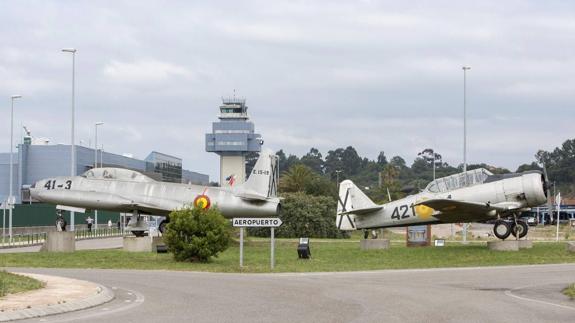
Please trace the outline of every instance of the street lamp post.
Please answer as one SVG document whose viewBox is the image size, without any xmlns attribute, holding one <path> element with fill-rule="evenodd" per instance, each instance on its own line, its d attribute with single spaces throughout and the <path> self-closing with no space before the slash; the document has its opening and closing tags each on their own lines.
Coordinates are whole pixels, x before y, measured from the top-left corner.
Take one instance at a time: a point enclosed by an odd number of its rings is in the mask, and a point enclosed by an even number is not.
<svg viewBox="0 0 575 323">
<path fill-rule="evenodd" d="M 75 137 L 74 139 L 75 133 L 75 57 L 76 49 L 72 48 L 63 48 L 62 52 L 72 53 L 72 101 L 71 108 L 72 106 L 71 115 L 71 176 L 76 176 L 76 167 L 75 144 Z M 72 210 L 70 213 L 70 230 L 73 231 L 75 230 L 75 214 Z"/>
<path fill-rule="evenodd" d="M 339 170 L 335 170 L 336 176 L 336 185 L 339 190 L 339 174 L 343 171 Z"/>
<path fill-rule="evenodd" d="M 467 152 L 466 150 L 467 146 L 466 141 L 467 137 L 466 134 L 467 130 L 466 119 L 466 72 L 472 68 L 468 66 L 462 66 L 464 76 L 463 83 L 463 115 L 464 127 L 463 150 L 463 172 L 465 173 L 467 170 Z M 467 243 L 467 232 L 468 224 L 464 222 L 463 231 L 463 243 Z M 464 174 L 465 178 L 464 180 L 464 184 L 467 185 L 467 174 Z"/>
<path fill-rule="evenodd" d="M 13 209 L 14 205 L 13 188 L 13 132 L 14 110 L 14 100 L 23 97 L 20 95 L 11 95 L 11 121 L 10 144 L 10 153 L 9 186 L 9 195 L 8 199 L 9 215 L 9 236 L 10 242 L 12 242 L 13 236 L 12 224 L 13 222 Z"/>
<path fill-rule="evenodd" d="M 94 168 L 97 168 L 98 166 L 98 126 L 102 125 L 105 123 L 103 122 L 96 122 L 94 126 L 95 128 L 95 154 L 95 159 Z M 95 230 L 99 229 L 98 228 L 98 210 L 94 210 L 95 220 L 94 218 L 95 224 Z"/>
</svg>

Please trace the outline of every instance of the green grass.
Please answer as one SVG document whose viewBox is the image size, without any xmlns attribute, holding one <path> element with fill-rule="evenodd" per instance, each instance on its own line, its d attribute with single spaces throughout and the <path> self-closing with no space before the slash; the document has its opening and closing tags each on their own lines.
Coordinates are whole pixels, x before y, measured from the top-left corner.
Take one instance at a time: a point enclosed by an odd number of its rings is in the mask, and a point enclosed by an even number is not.
<svg viewBox="0 0 575 323">
<path fill-rule="evenodd" d="M 312 260 L 298 260 L 296 251 L 297 241 L 289 239 L 276 239 L 276 263 L 275 272 L 301 272 L 346 271 L 417 268 L 460 267 L 563 263 L 575 263 L 575 253 L 569 253 L 563 243 L 535 243 L 533 249 L 524 249 L 517 252 L 501 252 L 489 250 L 484 243 L 474 243 L 466 245 L 448 242 L 445 247 L 407 248 L 402 244 L 395 243 L 389 250 L 360 251 L 358 241 L 350 240 L 311 240 Z M 239 247 L 234 245 L 209 263 L 183 263 L 174 261 L 171 254 L 141 253 L 132 253 L 119 250 L 103 250 L 77 251 L 73 253 L 24 253 L 2 254 L 2 265 L 9 267 L 89 268 L 128 269 L 155 269 L 223 272 L 270 272 L 270 254 L 269 239 L 252 239 L 244 244 L 244 269 L 239 268 Z"/>
<path fill-rule="evenodd" d="M 4 271 L 0 271 L 0 297 L 10 294 L 22 292 L 41 288 L 45 285 L 42 282 L 28 277 L 10 273 Z"/>
<path fill-rule="evenodd" d="M 574 283 L 572 284 L 571 284 L 562 291 L 564 295 L 568 296 L 571 300 L 574 300 L 575 298 L 575 283 Z"/>
</svg>

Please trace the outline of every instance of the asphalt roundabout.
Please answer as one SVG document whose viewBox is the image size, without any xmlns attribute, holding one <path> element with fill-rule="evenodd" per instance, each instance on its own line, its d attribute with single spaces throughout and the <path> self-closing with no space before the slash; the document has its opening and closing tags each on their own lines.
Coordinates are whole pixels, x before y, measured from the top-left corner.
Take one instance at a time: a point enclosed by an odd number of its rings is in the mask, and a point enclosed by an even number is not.
<svg viewBox="0 0 575 323">
<path fill-rule="evenodd" d="M 113 292 L 114 299 L 101 305 L 73 312 L 23 320 L 22 322 L 252 322 L 490 322 L 573 322 L 575 315 L 575 303 L 561 294 L 561 289 L 575 280 L 575 264 L 545 265 L 407 270 L 323 273 L 235 274 L 164 271 L 68 269 L 37 269 L 15 268 L 11 271 L 57 276 L 93 282 Z"/>
</svg>

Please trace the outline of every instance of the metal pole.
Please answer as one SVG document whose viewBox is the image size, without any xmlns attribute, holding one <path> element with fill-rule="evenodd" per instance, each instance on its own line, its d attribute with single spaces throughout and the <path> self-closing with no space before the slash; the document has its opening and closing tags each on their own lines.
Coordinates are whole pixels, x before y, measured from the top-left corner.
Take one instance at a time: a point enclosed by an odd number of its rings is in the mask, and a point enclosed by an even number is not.
<svg viewBox="0 0 575 323">
<path fill-rule="evenodd" d="M 240 227 L 240 258 L 239 262 L 240 268 L 243 268 L 243 256 L 244 238 L 244 227 Z"/>
<path fill-rule="evenodd" d="M 274 268 L 275 262 L 274 252 L 275 246 L 275 228 L 273 227 L 271 227 L 271 270 L 275 269 Z"/>
<path fill-rule="evenodd" d="M 560 213 L 560 196 L 557 202 L 557 197 L 556 200 L 557 209 L 556 232 L 556 241 L 559 241 L 559 231 Z"/>
<path fill-rule="evenodd" d="M 9 215 L 9 236 L 10 242 L 12 242 L 13 234 L 12 226 L 13 222 L 13 206 L 14 202 L 13 193 L 13 133 L 14 111 L 14 99 L 21 98 L 21 95 L 11 95 L 11 115 L 10 148 L 10 153 L 9 186 L 9 195 L 8 199 Z"/>
<path fill-rule="evenodd" d="M 76 49 L 71 48 L 67 49 L 62 49 L 63 52 L 68 52 L 72 53 L 72 85 L 71 124 L 71 175 L 72 177 L 76 176 L 76 167 L 75 144 L 75 57 Z M 70 231 L 75 231 L 75 214 L 72 210 L 70 213 Z"/>
<path fill-rule="evenodd" d="M 463 111 L 464 127 L 463 160 L 464 183 L 464 185 L 467 185 L 467 173 L 466 175 L 467 167 L 467 155 L 466 150 L 467 146 L 466 141 L 467 137 L 466 136 L 466 132 L 467 127 L 466 123 L 466 71 L 472 68 L 465 66 L 462 67 L 464 73 L 463 100 Z M 464 222 L 463 229 L 463 243 L 467 243 L 467 234 L 468 224 Z"/>
<path fill-rule="evenodd" d="M 94 168 L 97 168 L 98 161 L 98 157 L 97 138 L 97 131 L 98 123 L 96 123 L 95 126 L 95 147 L 94 152 L 95 150 L 95 154 L 94 158 L 95 158 Z"/>
<path fill-rule="evenodd" d="M 2 236 L 2 242 L 4 245 L 5 239 L 5 226 L 6 216 L 6 212 L 5 203 L 7 202 L 3 202 L 2 204 L 3 212 L 3 219 Z"/>
<path fill-rule="evenodd" d="M 94 169 L 98 167 L 98 142 L 98 132 L 97 130 L 99 125 L 103 125 L 103 122 L 99 122 L 95 123 L 95 157 Z M 94 218 L 95 224 L 95 226 L 94 227 L 96 231 L 98 228 L 98 210 L 94 210 L 95 220 Z"/>
</svg>

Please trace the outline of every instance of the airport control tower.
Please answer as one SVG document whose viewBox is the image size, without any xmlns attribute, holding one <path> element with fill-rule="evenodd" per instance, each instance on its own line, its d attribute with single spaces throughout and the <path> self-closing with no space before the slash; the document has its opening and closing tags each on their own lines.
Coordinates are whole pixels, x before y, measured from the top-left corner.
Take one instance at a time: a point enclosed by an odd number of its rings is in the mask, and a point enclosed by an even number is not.
<svg viewBox="0 0 575 323">
<path fill-rule="evenodd" d="M 227 186 L 234 186 L 243 183 L 246 177 L 245 170 L 245 157 L 248 152 L 260 152 L 263 144 L 263 140 L 260 134 L 254 133 L 254 124 L 248 120 L 247 107 L 245 103 L 245 99 L 234 98 L 222 99 L 223 103 L 220 107 L 219 121 L 212 124 L 212 133 L 206 134 L 206 152 L 214 152 L 220 155 L 220 184 L 222 187 Z"/>
</svg>

